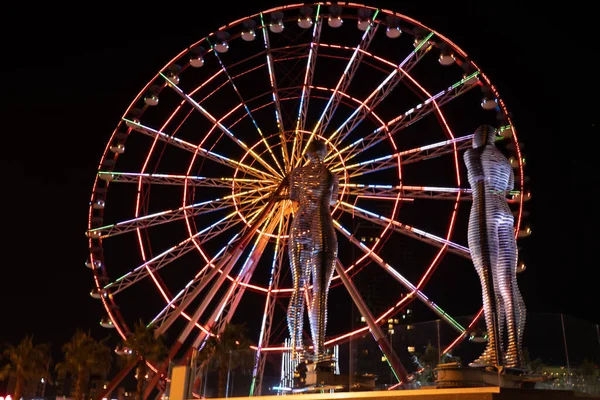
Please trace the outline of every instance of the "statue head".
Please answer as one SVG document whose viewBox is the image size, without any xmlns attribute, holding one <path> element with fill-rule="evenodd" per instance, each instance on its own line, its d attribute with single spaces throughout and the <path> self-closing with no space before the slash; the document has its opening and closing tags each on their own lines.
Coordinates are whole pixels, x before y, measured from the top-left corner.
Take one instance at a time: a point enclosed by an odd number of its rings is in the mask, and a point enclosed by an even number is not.
<svg viewBox="0 0 600 400">
<path fill-rule="evenodd" d="M 482 147 L 489 144 L 495 145 L 495 140 L 496 132 L 495 128 L 489 125 L 482 125 L 477 128 L 475 132 L 472 140 L 473 148 L 477 148 Z"/>
<path fill-rule="evenodd" d="M 323 140 L 319 139 L 314 139 L 309 145 L 307 150 L 307 154 L 308 158 L 312 161 L 323 161 L 327 154 L 327 145 Z"/>
</svg>

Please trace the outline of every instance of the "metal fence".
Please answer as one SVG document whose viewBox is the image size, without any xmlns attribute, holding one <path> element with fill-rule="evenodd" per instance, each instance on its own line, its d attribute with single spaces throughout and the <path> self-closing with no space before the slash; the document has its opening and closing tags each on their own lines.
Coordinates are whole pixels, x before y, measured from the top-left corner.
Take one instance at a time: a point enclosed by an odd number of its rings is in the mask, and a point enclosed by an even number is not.
<svg viewBox="0 0 600 400">
<path fill-rule="evenodd" d="M 528 371 L 546 379 L 535 384 L 537 389 L 556 389 L 571 390 L 593 394 L 600 394 L 600 330 L 598 325 L 568 315 L 529 313 L 527 319 L 524 341 L 524 348 Z M 479 356 L 485 347 L 485 329 L 481 319 L 473 326 L 474 330 L 448 352 L 443 352 L 459 337 L 459 330 L 443 321 L 436 320 L 424 322 L 405 323 L 408 319 L 390 319 L 383 327 L 394 349 L 409 373 L 416 373 L 416 381 L 412 387 L 435 386 L 435 368 L 440 362 L 458 361 L 464 366 Z M 397 383 L 381 351 L 368 331 L 366 334 L 339 345 L 339 373 L 347 378 L 349 389 L 362 376 L 375 375 L 375 389 L 386 389 Z M 262 385 L 262 395 L 281 394 L 281 354 L 271 354 L 269 358 Z M 251 378 L 249 373 L 241 371 L 231 371 L 227 396 L 248 396 Z M 207 397 L 216 397 L 216 372 L 210 372 L 201 393 Z M 467 327 L 473 319 L 473 315 L 455 319 L 459 326 Z"/>
</svg>

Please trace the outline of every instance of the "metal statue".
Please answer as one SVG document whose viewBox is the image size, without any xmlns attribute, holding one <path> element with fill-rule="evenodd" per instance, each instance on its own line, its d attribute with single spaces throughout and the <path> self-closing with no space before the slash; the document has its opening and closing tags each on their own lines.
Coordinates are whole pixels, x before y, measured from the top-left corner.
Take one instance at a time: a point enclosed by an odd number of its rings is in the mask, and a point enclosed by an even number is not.
<svg viewBox="0 0 600 400">
<path fill-rule="evenodd" d="M 337 202 L 339 182 L 338 177 L 329 170 L 324 163 L 327 152 L 326 143 L 320 140 L 313 140 L 307 149 L 308 163 L 293 170 L 290 175 L 289 188 L 289 199 L 297 203 L 297 207 L 289 234 L 288 248 L 293 280 L 293 293 L 289 304 L 287 317 L 292 349 L 292 356 L 296 357 L 298 353 L 303 351 L 302 334 L 305 303 L 305 295 L 304 291 L 312 275 L 312 289 L 308 311 L 315 360 L 319 362 L 324 352 L 324 342 L 327 319 L 327 300 L 329 287 L 335 267 L 338 249 L 337 239 L 333 223 L 330 207 Z"/>
<path fill-rule="evenodd" d="M 483 124 L 475 131 L 472 141 L 472 149 L 465 151 L 464 158 L 468 173 L 468 180 L 472 190 L 473 203 L 470 214 L 468 229 L 468 243 L 472 260 L 479 276 L 482 288 L 485 322 L 488 335 L 487 347 L 479 358 L 472 362 L 470 366 L 501 366 L 515 368 L 523 367 L 522 342 L 526 316 L 526 309 L 517 284 L 517 263 L 518 253 L 514 230 L 514 218 L 506 199 L 506 193 L 514 188 L 514 176 L 512 168 L 508 160 L 495 146 L 495 128 Z"/>
</svg>

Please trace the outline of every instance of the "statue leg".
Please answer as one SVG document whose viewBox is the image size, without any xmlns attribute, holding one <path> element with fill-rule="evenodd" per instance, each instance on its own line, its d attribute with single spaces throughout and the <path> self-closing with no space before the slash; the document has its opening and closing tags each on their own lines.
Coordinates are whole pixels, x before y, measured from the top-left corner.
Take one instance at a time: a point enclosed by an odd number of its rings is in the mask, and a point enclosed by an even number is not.
<svg viewBox="0 0 600 400">
<path fill-rule="evenodd" d="M 517 306 L 515 311 L 517 316 L 516 320 L 517 324 L 517 342 L 518 360 L 521 367 L 524 368 L 526 367 L 525 362 L 523 351 L 523 336 L 526 323 L 526 309 L 524 301 L 518 287 L 516 274 L 515 272 L 514 279 L 513 289 L 514 288 L 515 303 Z"/>
<path fill-rule="evenodd" d="M 291 239 L 289 252 L 293 285 L 293 289 L 288 308 L 287 315 L 288 328 L 291 341 L 292 353 L 292 359 L 296 358 L 298 351 L 302 352 L 303 343 L 302 339 L 305 302 L 303 292 L 306 282 L 305 267 L 302 265 L 307 253 L 306 245 L 302 243 L 296 243 Z"/>
<path fill-rule="evenodd" d="M 482 292 L 483 308 L 485 324 L 488 336 L 487 345 L 481 356 L 469 364 L 474 367 L 494 365 L 496 362 L 496 337 L 494 333 L 494 300 L 491 291 L 491 280 L 490 274 L 491 272 L 489 267 L 478 262 L 474 262 L 476 265 L 476 270 L 479 276 L 481 284 Z"/>
<path fill-rule="evenodd" d="M 326 332 L 327 318 L 327 302 L 330 283 L 334 272 L 337 255 L 337 243 L 334 237 L 326 235 L 323 239 L 323 249 L 313 254 L 312 272 L 313 276 L 312 303 L 310 311 L 310 317 L 315 359 L 317 362 L 321 360 L 324 350 L 324 341 Z"/>
<path fill-rule="evenodd" d="M 499 241 L 501 248 L 498 260 L 497 273 L 502 299 L 506 312 L 506 329 L 507 337 L 506 360 L 505 366 L 509 367 L 520 367 L 522 362 L 522 354 L 521 347 L 522 336 L 525 314 L 524 304 L 517 285 L 516 278 L 517 256 L 516 241 L 514 236 L 512 215 L 504 218 L 499 228 Z"/>
<path fill-rule="evenodd" d="M 499 227 L 498 222 L 490 225 L 488 232 L 488 236 L 490 245 L 490 256 L 489 256 L 491 268 L 490 269 L 493 286 L 493 299 L 495 306 L 493 321 L 495 328 L 494 332 L 496 347 L 498 355 L 498 362 L 504 365 L 504 359 L 506 319 L 506 305 L 502 294 L 504 290 L 504 282 L 502 278 L 502 270 L 499 264 L 500 255 L 499 236 Z"/>
</svg>

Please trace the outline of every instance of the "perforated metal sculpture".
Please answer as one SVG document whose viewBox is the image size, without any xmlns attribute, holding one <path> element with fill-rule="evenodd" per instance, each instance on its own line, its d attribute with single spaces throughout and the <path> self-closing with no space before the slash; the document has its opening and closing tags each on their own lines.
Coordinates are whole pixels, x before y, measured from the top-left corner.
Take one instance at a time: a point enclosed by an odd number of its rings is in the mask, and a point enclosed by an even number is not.
<svg viewBox="0 0 600 400">
<path fill-rule="evenodd" d="M 337 239 L 331 214 L 330 206 L 336 203 L 338 194 L 338 177 L 329 170 L 323 162 L 327 153 L 326 144 L 320 140 L 313 140 L 307 149 L 308 163 L 293 170 L 290 175 L 290 183 L 289 198 L 298 205 L 290 230 L 288 248 L 293 280 L 293 292 L 288 309 L 288 325 L 294 358 L 298 350 L 302 351 L 302 335 L 305 300 L 303 291 L 312 275 L 312 294 L 308 310 L 315 360 L 319 361 L 323 354 L 323 350 L 327 319 L 327 302 L 328 292 L 335 265 L 338 250 Z"/>
<path fill-rule="evenodd" d="M 495 128 L 483 124 L 475 131 L 473 139 L 473 148 L 465 152 L 464 159 L 468 172 L 468 180 L 471 187 L 473 200 L 468 227 L 468 241 L 471 257 L 481 281 L 485 321 L 488 334 L 487 347 L 479 358 L 469 365 L 473 366 L 489 366 L 522 367 L 522 342 L 526 313 L 525 306 L 517 284 L 517 260 L 518 256 L 514 228 L 514 218 L 506 199 L 506 193 L 514 188 L 514 175 L 509 161 L 495 146 Z"/>
</svg>

